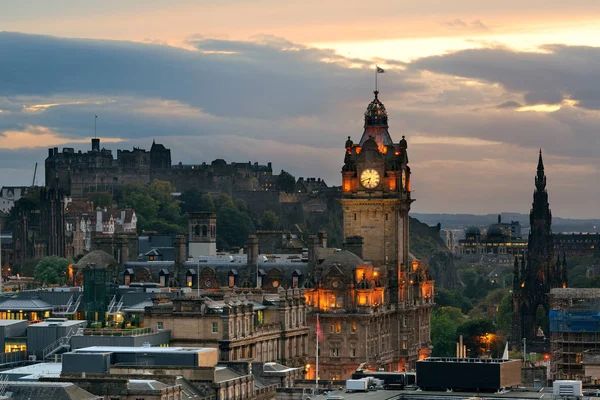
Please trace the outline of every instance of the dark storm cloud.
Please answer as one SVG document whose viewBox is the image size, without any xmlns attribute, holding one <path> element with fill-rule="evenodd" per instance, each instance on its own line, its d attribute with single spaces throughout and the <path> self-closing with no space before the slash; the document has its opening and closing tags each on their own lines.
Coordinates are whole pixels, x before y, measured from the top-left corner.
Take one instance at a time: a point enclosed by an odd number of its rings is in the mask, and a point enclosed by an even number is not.
<svg viewBox="0 0 600 400">
<path fill-rule="evenodd" d="M 412 69 L 424 70 L 501 84 L 508 90 L 524 94 L 525 101 L 529 104 L 556 104 L 569 97 L 580 102 L 579 106 L 590 109 L 600 109 L 600 71 L 597 67 L 600 62 L 600 48 L 581 46 L 552 45 L 541 48 L 546 52 L 518 52 L 503 48 L 475 49 L 459 51 L 453 53 L 419 59 L 411 64 Z"/>
</svg>

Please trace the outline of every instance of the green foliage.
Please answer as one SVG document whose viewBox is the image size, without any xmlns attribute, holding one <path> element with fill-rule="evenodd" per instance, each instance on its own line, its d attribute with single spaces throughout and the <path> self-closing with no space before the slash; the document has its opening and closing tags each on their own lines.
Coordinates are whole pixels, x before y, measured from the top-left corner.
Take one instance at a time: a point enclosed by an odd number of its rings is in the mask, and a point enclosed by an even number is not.
<svg viewBox="0 0 600 400">
<path fill-rule="evenodd" d="M 280 191 L 291 193 L 294 191 L 296 181 L 295 177 L 286 171 L 282 170 L 278 176 L 276 180 L 276 188 Z"/>
<path fill-rule="evenodd" d="M 589 278 L 586 276 L 587 270 L 592 264 L 592 256 L 586 257 L 574 257 L 567 260 L 568 266 L 568 283 L 569 287 L 578 288 L 600 288 L 600 277 Z"/>
<path fill-rule="evenodd" d="M 185 213 L 203 211 L 217 213 L 217 247 L 224 250 L 234 247 L 240 247 L 244 245 L 249 235 L 254 233 L 257 224 L 246 203 L 241 199 L 234 199 L 226 193 L 215 195 L 208 194 L 197 189 L 193 189 L 183 192 L 178 203 L 166 202 L 158 212 L 159 219 L 147 222 L 146 226 L 161 233 L 177 233 L 178 229 L 185 232 L 188 224 Z M 277 214 L 271 211 L 266 211 L 259 224 L 265 229 L 279 229 L 280 223 Z"/>
<path fill-rule="evenodd" d="M 501 337 L 496 334 L 497 330 L 492 320 L 485 318 L 478 318 L 476 319 L 469 319 L 457 328 L 457 334 L 463 336 L 463 342 L 470 351 L 469 357 L 479 357 L 485 354 L 491 355 L 498 358 L 503 349 L 503 341 Z"/>
<path fill-rule="evenodd" d="M 72 260 L 55 256 L 50 256 L 42 259 L 35 267 L 34 274 L 35 279 L 44 285 L 56 285 L 54 284 L 62 285 L 66 284 L 68 280 L 68 268 L 71 263 L 72 265 Z"/>
<path fill-rule="evenodd" d="M 261 217 L 260 225 L 262 229 L 267 230 L 275 230 L 280 228 L 280 225 L 279 218 L 276 213 L 270 210 L 266 210 L 268 211 L 265 211 L 262 218 Z"/>
<path fill-rule="evenodd" d="M 496 322 L 499 329 L 505 337 L 509 337 L 512 321 L 513 308 L 512 293 L 508 293 L 500 300 L 497 313 L 496 314 Z"/>
<path fill-rule="evenodd" d="M 250 234 L 254 233 L 255 229 L 255 226 L 250 216 L 246 213 L 242 212 L 228 205 L 220 207 L 217 213 L 217 218 L 219 222 L 217 225 L 217 246 L 222 249 L 226 249 L 232 246 L 243 246 Z"/>
<path fill-rule="evenodd" d="M 187 224 L 183 225 L 180 202 L 173 197 L 175 189 L 169 182 L 154 180 L 148 185 L 138 184 L 126 186 L 123 190 L 118 203 L 121 208 L 131 207 L 135 209 L 138 220 L 137 224 L 138 232 L 151 230 L 155 230 L 161 233 L 170 234 L 185 233 Z"/>
<path fill-rule="evenodd" d="M 433 346 L 432 355 L 440 357 L 445 356 L 456 356 L 457 328 L 466 320 L 460 309 L 452 307 L 439 307 L 433 310 L 431 317 L 431 338 Z"/>
<path fill-rule="evenodd" d="M 98 207 L 103 208 L 112 206 L 112 200 L 113 202 L 112 196 L 110 193 L 102 192 L 92 192 L 94 193 L 89 193 L 87 197 L 90 202 L 91 200 L 94 206 L 94 207 Z"/>
<path fill-rule="evenodd" d="M 468 313 L 473 307 L 473 305 L 469 299 L 464 296 L 457 290 L 450 290 L 442 288 L 436 288 L 435 301 L 438 306 L 443 307 L 454 307 L 460 309 L 464 313 Z"/>
</svg>

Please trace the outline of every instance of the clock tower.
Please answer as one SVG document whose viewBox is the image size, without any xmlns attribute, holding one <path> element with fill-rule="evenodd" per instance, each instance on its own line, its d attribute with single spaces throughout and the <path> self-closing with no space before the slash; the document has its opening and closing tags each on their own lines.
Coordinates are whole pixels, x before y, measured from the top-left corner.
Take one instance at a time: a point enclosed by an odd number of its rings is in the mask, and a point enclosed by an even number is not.
<svg viewBox="0 0 600 400">
<path fill-rule="evenodd" d="M 410 171 L 407 154 L 407 142 L 404 137 L 397 143 L 393 142 L 388 131 L 388 117 L 385 107 L 378 98 L 378 91 L 374 91 L 375 98 L 368 106 L 364 116 L 364 131 L 359 143 L 355 144 L 349 136 L 345 146 L 345 157 L 342 172 L 342 200 L 344 237 L 360 236 L 364 239 L 363 252 L 364 260 L 372 262 L 373 266 L 386 271 L 390 293 L 388 300 L 393 303 L 402 302 L 403 290 L 399 290 L 399 283 L 408 282 L 411 274 L 409 251 L 409 219 L 408 215 L 412 201 L 410 187 Z"/>
</svg>

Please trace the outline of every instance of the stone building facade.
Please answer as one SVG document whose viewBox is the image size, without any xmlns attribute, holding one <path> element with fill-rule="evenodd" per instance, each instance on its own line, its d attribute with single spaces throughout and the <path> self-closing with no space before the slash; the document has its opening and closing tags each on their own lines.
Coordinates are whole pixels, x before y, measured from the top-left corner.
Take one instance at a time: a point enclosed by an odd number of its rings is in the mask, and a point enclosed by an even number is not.
<svg viewBox="0 0 600 400">
<path fill-rule="evenodd" d="M 347 139 L 342 174 L 342 203 L 345 244 L 343 251 L 325 251 L 327 239 L 316 237 L 309 239 L 309 267 L 307 284 L 307 302 L 312 308 L 310 327 L 315 328 L 317 313 L 324 339 L 319 350 L 319 379 L 347 379 L 359 365 L 365 363 L 369 368 L 391 371 L 413 369 L 417 360 L 427 357 L 431 351 L 430 330 L 430 315 L 434 302 L 434 283 L 425 265 L 409 253 L 409 222 L 408 213 L 412 202 L 406 138 L 395 144 L 388 133 L 388 114 L 375 91 L 375 98 L 369 105 L 365 114 L 364 132 L 358 145 Z M 308 374 L 309 380 L 316 377 L 316 329 L 311 331 L 311 347 Z"/>
<path fill-rule="evenodd" d="M 144 317 L 144 325 L 155 328 L 171 330 L 171 344 L 178 346 L 191 346 L 214 347 L 219 349 L 219 360 L 224 361 L 251 360 L 255 362 L 276 362 L 294 367 L 303 366 L 306 360 L 308 345 L 308 332 L 305 299 L 299 289 L 290 289 L 286 290 L 281 288 L 274 293 L 266 293 L 261 290 L 249 290 L 235 294 L 216 295 L 200 297 L 176 298 L 170 303 L 155 305 L 146 309 Z"/>
<path fill-rule="evenodd" d="M 275 178 L 272 173 L 272 164 L 262 165 L 249 163 L 228 163 L 221 159 L 214 160 L 211 164 L 189 165 L 171 165 L 171 152 L 161 144 L 153 143 L 149 152 L 138 147 L 131 150 L 118 150 L 116 160 L 111 151 L 100 147 L 100 138 L 93 138 L 91 150 L 86 152 L 78 151 L 72 148 L 63 148 L 61 153 L 58 148 L 50 148 L 45 163 L 45 185 L 54 189 L 59 189 L 75 198 L 85 197 L 88 192 L 104 192 L 113 193 L 128 184 L 145 184 L 155 179 L 170 182 L 181 192 L 190 189 L 201 187 L 208 191 L 231 193 L 238 191 L 269 190 L 274 188 Z"/>
</svg>

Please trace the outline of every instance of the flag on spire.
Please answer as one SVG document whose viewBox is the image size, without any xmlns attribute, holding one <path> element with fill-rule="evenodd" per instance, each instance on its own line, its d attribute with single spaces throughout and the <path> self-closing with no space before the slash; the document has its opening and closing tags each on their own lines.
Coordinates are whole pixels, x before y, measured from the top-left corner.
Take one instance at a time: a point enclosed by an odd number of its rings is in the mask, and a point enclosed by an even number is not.
<svg viewBox="0 0 600 400">
<path fill-rule="evenodd" d="M 379 73 L 385 73 L 385 70 L 381 68 L 378 66 L 376 66 L 376 72 Z"/>
<path fill-rule="evenodd" d="M 316 320 L 316 327 L 317 339 L 318 341 L 322 341 L 323 339 L 323 334 L 320 326 L 318 314 L 317 313 Z"/>
</svg>

